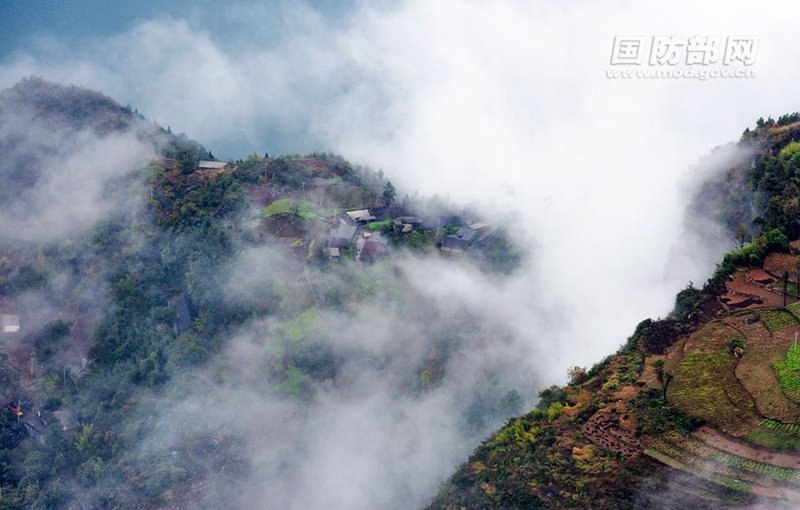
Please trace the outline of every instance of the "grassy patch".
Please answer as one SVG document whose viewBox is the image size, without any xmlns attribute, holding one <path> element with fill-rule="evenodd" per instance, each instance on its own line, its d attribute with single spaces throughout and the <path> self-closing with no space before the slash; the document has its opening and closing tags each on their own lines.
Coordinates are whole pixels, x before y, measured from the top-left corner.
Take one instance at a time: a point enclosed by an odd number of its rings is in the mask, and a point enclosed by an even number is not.
<svg viewBox="0 0 800 510">
<path fill-rule="evenodd" d="M 298 212 L 298 216 L 305 219 L 312 220 L 316 220 L 325 219 L 324 217 L 314 213 L 302 210 Z"/>
<path fill-rule="evenodd" d="M 304 337 L 311 330 L 320 326 L 320 318 L 316 307 L 311 307 L 293 319 L 283 324 L 283 331 L 288 339 L 292 341 L 297 341 Z"/>
<path fill-rule="evenodd" d="M 276 214 L 289 213 L 294 213 L 294 206 L 296 201 L 292 199 L 280 199 L 273 202 L 266 207 L 262 211 L 264 217 L 269 217 Z"/>
<path fill-rule="evenodd" d="M 700 476 L 706 477 L 708 472 L 712 472 L 719 476 L 730 477 L 743 482 L 767 486 L 779 485 L 783 482 L 795 483 L 800 482 L 800 470 L 778 466 L 736 455 L 716 448 L 691 435 L 686 435 L 671 431 L 652 441 L 651 448 L 662 455 L 659 460 L 666 463 L 666 457 L 673 463 L 680 463 L 702 470 Z"/>
<path fill-rule="evenodd" d="M 737 338 L 741 338 L 741 334 L 738 330 L 720 322 L 714 322 L 707 325 L 700 330 L 692 334 L 687 344 L 687 348 L 688 352 L 705 352 L 728 351 L 731 345 L 731 341 Z"/>
<path fill-rule="evenodd" d="M 287 198 L 274 201 L 266 207 L 261 210 L 264 218 L 279 214 L 296 214 L 305 219 L 316 220 L 325 218 L 315 212 L 315 206 L 310 201 Z"/>
<path fill-rule="evenodd" d="M 367 227 L 373 230 L 383 231 L 388 229 L 391 224 L 391 220 L 385 220 L 383 221 L 379 221 L 367 223 Z"/>
</svg>

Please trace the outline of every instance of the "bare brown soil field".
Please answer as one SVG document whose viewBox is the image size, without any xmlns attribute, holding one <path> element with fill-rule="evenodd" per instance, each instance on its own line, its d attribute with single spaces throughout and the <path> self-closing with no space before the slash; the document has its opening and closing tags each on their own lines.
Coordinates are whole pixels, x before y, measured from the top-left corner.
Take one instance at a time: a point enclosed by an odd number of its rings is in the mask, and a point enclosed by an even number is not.
<svg viewBox="0 0 800 510">
<path fill-rule="evenodd" d="M 746 273 L 746 278 L 756 284 L 764 285 L 768 285 L 773 283 L 777 280 L 774 276 L 762 269 L 751 269 Z"/>
<path fill-rule="evenodd" d="M 782 296 L 763 287 L 750 283 L 744 276 L 737 276 L 731 281 L 727 281 L 726 285 L 730 293 L 735 295 L 756 296 L 762 300 L 762 305 L 747 307 L 750 308 L 764 306 L 783 306 L 784 301 Z M 787 303 L 791 303 L 797 300 L 791 297 L 787 299 Z"/>
</svg>

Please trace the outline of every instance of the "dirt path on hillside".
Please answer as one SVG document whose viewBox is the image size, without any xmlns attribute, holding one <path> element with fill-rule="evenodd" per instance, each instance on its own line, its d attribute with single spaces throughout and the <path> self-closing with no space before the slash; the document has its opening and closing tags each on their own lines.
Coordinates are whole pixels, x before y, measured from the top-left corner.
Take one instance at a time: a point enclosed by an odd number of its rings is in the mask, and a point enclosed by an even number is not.
<svg viewBox="0 0 800 510">
<path fill-rule="evenodd" d="M 784 453 L 772 452 L 758 449 L 745 444 L 727 436 L 712 428 L 704 426 L 693 432 L 693 435 L 707 444 L 716 448 L 734 455 L 755 461 L 775 466 L 796 469 L 800 469 L 800 456 Z"/>
</svg>

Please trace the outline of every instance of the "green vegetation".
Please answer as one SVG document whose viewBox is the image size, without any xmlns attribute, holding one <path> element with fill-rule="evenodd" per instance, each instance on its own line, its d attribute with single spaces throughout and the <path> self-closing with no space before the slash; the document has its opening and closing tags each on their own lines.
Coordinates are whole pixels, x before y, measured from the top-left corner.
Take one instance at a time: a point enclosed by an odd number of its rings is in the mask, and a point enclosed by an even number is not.
<svg viewBox="0 0 800 510">
<path fill-rule="evenodd" d="M 366 225 L 370 229 L 378 231 L 387 231 L 391 227 L 392 221 L 390 220 L 386 220 L 382 221 L 371 222 Z"/>
<path fill-rule="evenodd" d="M 293 341 L 297 341 L 304 337 L 315 328 L 319 328 L 321 324 L 319 314 L 316 308 L 312 306 L 293 319 L 285 322 L 283 325 L 282 331 L 288 340 Z"/>
<path fill-rule="evenodd" d="M 608 356 L 590 369 L 580 381 L 562 388 L 552 387 L 543 392 L 539 407 L 528 416 L 539 427 L 534 447 L 486 441 L 442 488 L 430 508 L 520 508 L 512 498 L 521 494 L 537 497 L 531 507 L 564 508 L 723 508 L 756 505 L 753 487 L 798 489 L 799 472 L 718 450 L 689 433 L 703 423 L 756 445 L 795 451 L 800 449 L 797 424 L 765 419 L 758 410 L 795 420 L 798 408 L 784 396 L 772 374 L 772 364 L 783 355 L 787 340 L 786 329 L 800 323 L 800 302 L 783 309 L 763 309 L 756 312 L 764 327 L 752 323 L 752 311 L 729 314 L 716 299 L 726 291 L 726 277 L 747 268 L 762 267 L 770 252 L 789 252 L 789 241 L 800 238 L 800 217 L 797 213 L 800 167 L 800 113 L 780 116 L 779 121 L 759 119 L 755 129 L 746 129 L 740 146 L 754 155 L 732 163 L 723 175 L 702 184 L 690 214 L 720 222 L 739 246 L 724 257 L 713 277 L 699 290 L 690 283 L 678 295 L 669 320 L 644 320 L 615 356 Z M 619 416 L 621 428 L 629 415 L 635 417 L 636 431 L 645 455 L 619 456 L 607 463 L 599 453 L 614 440 L 589 439 L 590 432 L 581 427 L 598 409 L 612 416 Z M 778 365 L 785 366 L 781 386 L 796 385 L 799 369 L 791 353 Z M 553 402 L 570 402 L 570 408 L 550 423 L 545 412 Z M 646 355 L 668 355 L 644 368 L 648 377 L 632 381 Z M 636 503 L 621 490 L 613 495 L 603 491 L 603 480 L 612 487 L 636 487 Z M 779 500 L 770 499 L 758 502 L 765 507 L 780 507 Z M 636 395 L 628 404 L 618 396 L 632 392 Z M 672 480 L 668 487 L 655 488 L 662 479 Z M 659 494 L 668 494 L 668 501 L 658 500 Z M 551 432 L 552 445 L 544 445 Z M 610 408 L 622 410 L 618 413 L 607 413 Z M 794 284 L 787 290 L 795 296 Z M 784 280 L 775 289 L 783 290 Z"/>
<path fill-rule="evenodd" d="M 278 392 L 293 394 L 298 394 L 301 389 L 301 384 L 310 377 L 295 367 L 290 367 L 287 371 L 286 376 L 286 380 L 277 387 Z"/>
<path fill-rule="evenodd" d="M 683 317 L 689 313 L 700 303 L 709 298 L 701 290 L 694 287 L 693 282 L 689 282 L 689 284 L 677 294 L 675 302 L 674 308 L 670 315 L 676 317 Z"/>
<path fill-rule="evenodd" d="M 787 350 L 785 361 L 773 364 L 773 369 L 780 383 L 782 389 L 787 396 L 795 402 L 800 403 L 800 376 L 797 374 L 800 373 L 800 352 L 793 346 Z"/>
<path fill-rule="evenodd" d="M 771 420 L 763 420 L 759 425 L 748 433 L 745 439 L 751 443 L 785 451 L 789 451 L 800 452 L 800 435 L 797 435 L 795 430 L 790 427 L 795 424 L 785 424 Z"/>
<path fill-rule="evenodd" d="M 243 507 L 241 487 L 264 466 L 252 461 L 261 453 L 285 458 L 302 449 L 302 434 L 318 426 L 315 416 L 324 406 L 314 397 L 326 392 L 346 402 L 373 380 L 398 402 L 414 402 L 436 389 L 454 368 L 449 356 L 460 356 L 482 330 L 480 315 L 467 308 L 443 314 L 441 305 L 422 299 L 390 255 L 371 264 L 355 264 L 353 248 L 342 250 L 342 264 L 329 263 L 325 220 L 343 210 L 388 205 L 402 215 L 392 184 L 378 171 L 351 165 L 339 156 L 322 153 L 273 157 L 252 154 L 221 170 L 197 171 L 198 160 L 214 158 L 201 144 L 154 125 L 102 95 L 32 79 L 0 95 L 0 123 L 18 109 L 35 117 L 37 140 L 22 144 L 0 128 L 0 144 L 5 150 L 0 206 L 21 207 L 52 162 L 73 156 L 69 141 L 126 130 L 159 157 L 101 184 L 104 195 L 94 223 L 63 226 L 51 237 L 44 226 L 36 243 L 9 234 L 0 240 L 0 288 L 4 310 L 18 308 L 22 330 L 3 335 L 0 351 L 0 402 L 23 402 L 22 422 L 8 408 L 0 411 L 0 509 L 226 507 Z M 459 393 L 453 429 L 460 441 L 477 441 L 499 423 L 521 413 L 528 398 L 503 371 L 506 360 L 497 359 L 468 375 L 475 385 Z M 511 443 L 549 442 L 541 426 L 559 423 L 571 409 L 559 400 L 540 413 L 536 426 L 522 426 Z M 439 236 L 420 227 L 406 234 L 392 232 L 390 220 L 369 225 L 399 237 L 396 248 L 438 252 Z M 515 258 L 510 244 L 478 248 L 472 256 L 491 251 L 494 258 Z M 446 204 L 432 209 L 451 219 L 460 215 Z M 50 146 L 49 133 L 65 135 Z M 275 467 L 281 472 L 296 469 L 289 464 Z"/>
<path fill-rule="evenodd" d="M 767 254 L 774 251 L 785 252 L 789 250 L 789 240 L 785 233 L 780 229 L 776 228 L 764 229 L 761 234 L 750 243 L 739 249 L 736 249 L 724 255 L 722 262 L 718 265 L 717 269 L 708 283 L 711 284 L 723 282 L 725 278 L 733 273 L 737 266 L 759 267 L 763 265 L 764 260 Z"/>
<path fill-rule="evenodd" d="M 390 261 L 356 265 L 352 249 L 342 250 L 342 264 L 331 263 L 325 251 L 324 220 L 341 210 L 392 205 L 399 210 L 394 187 L 381 172 L 353 166 L 334 154 L 267 156 L 252 154 L 224 171 L 195 172 L 197 161 L 213 156 L 193 139 L 151 126 L 141 134 L 162 158 L 109 184 L 109 193 L 148 198 L 142 209 L 125 202 L 85 232 L 38 244 L 2 238 L 0 292 L 37 320 L 0 350 L 0 391 L 7 400 L 27 400 L 49 420 L 32 440 L 11 411 L 0 412 L 0 508 L 145 508 L 191 506 L 201 500 L 208 507 L 237 506 L 240 483 L 261 472 L 245 449 L 253 436 L 274 442 L 277 458 L 305 432 L 317 394 L 340 395 L 362 378 L 389 376 L 392 397 L 411 400 L 431 395 L 458 363 L 461 345 L 492 339 L 470 310 L 454 310 L 451 317 L 409 290 L 401 268 Z M 620 350 L 590 369 L 569 368 L 570 385 L 542 389 L 535 410 L 515 419 L 531 396 L 510 387 L 494 365 L 459 397 L 461 414 L 454 419 L 463 441 L 471 441 L 501 419 L 509 422 L 482 444 L 442 487 L 432 504 L 433 508 L 651 508 L 667 502 L 674 507 L 701 507 L 708 502 L 750 505 L 753 486 L 796 488 L 799 472 L 718 450 L 690 433 L 705 424 L 759 445 L 800 452 L 800 425 L 762 417 L 765 407 L 780 418 L 798 413 L 756 365 L 772 368 L 785 395 L 800 403 L 800 356 L 790 348 L 781 362 L 787 328 L 800 323 L 800 303 L 756 312 L 765 328 L 723 310 L 716 297 L 724 291 L 726 275 L 763 264 L 769 252 L 788 250 L 788 241 L 800 237 L 797 177 L 800 173 L 800 116 L 794 114 L 758 125 L 742 137 L 759 152 L 753 169 L 747 160 L 701 190 L 702 210 L 728 227 L 739 247 L 725 256 L 713 278 L 700 290 L 691 283 L 678 294 L 668 320 L 643 320 Z M 28 80 L 3 97 L 2 107 L 24 100 L 40 117 L 105 134 L 146 121 L 99 94 Z M 510 275 L 524 260 L 509 231 L 500 226 L 490 234 L 484 230 L 462 256 L 476 269 Z M 460 225 L 400 232 L 387 219 L 366 226 L 386 233 L 394 248 L 430 253 Z M 36 184 L 38 151 L 15 153 L 18 164 L 0 192 L 0 203 L 10 204 Z M 269 413 L 261 414 L 234 401 L 240 391 L 270 402 Z M 353 327 L 353 319 L 365 319 L 369 327 Z M 664 480 L 689 481 L 667 489 Z M 690 503 L 670 501 L 679 493 Z"/>
<path fill-rule="evenodd" d="M 636 429 L 636 436 L 645 437 L 660 434 L 666 431 L 676 430 L 686 434 L 705 424 L 703 419 L 687 415 L 678 408 L 664 401 L 662 392 L 658 389 L 653 388 L 639 393 L 632 403 L 632 407 L 637 416 L 638 422 Z"/>
<path fill-rule="evenodd" d="M 737 360 L 725 350 L 720 350 L 712 353 L 687 353 L 676 371 L 673 383 L 668 394 L 671 403 L 689 415 L 714 424 L 729 433 L 742 433 L 750 429 L 749 424 L 758 421 L 759 417 L 752 398 L 737 381 L 733 371 Z"/>
<path fill-rule="evenodd" d="M 317 208 L 310 202 L 305 200 L 291 199 L 286 199 L 280 199 L 273 202 L 263 209 L 262 213 L 264 218 L 280 214 L 295 214 L 305 219 L 314 220 L 325 219 L 314 211 Z"/>
<path fill-rule="evenodd" d="M 757 313 L 759 318 L 771 332 L 774 332 L 799 323 L 795 315 L 782 309 L 759 309 Z"/>
</svg>

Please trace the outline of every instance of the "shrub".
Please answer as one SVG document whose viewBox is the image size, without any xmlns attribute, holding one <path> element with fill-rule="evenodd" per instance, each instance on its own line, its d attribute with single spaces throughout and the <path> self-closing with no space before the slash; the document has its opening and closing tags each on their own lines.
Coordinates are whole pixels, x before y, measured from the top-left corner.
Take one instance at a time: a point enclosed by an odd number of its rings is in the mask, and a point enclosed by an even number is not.
<svg viewBox="0 0 800 510">
<path fill-rule="evenodd" d="M 547 412 L 547 417 L 549 422 L 551 422 L 558 418 L 564 409 L 564 405 L 560 402 L 554 402 L 548 407 Z"/>
</svg>

